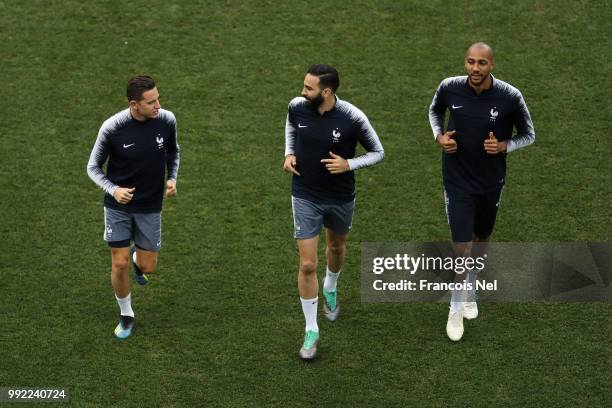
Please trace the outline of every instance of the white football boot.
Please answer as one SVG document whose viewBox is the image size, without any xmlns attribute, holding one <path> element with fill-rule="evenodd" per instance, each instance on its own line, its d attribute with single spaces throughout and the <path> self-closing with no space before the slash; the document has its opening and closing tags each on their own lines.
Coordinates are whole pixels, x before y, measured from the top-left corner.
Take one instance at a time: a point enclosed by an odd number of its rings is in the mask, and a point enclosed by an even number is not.
<svg viewBox="0 0 612 408">
<path fill-rule="evenodd" d="M 477 318 L 478 316 L 478 309 L 477 302 L 473 301 L 474 302 L 465 302 L 463 305 L 464 309 L 463 312 L 463 316 L 465 319 L 472 320 Z"/>
<path fill-rule="evenodd" d="M 447 335 L 451 341 L 459 341 L 462 337 L 464 332 L 463 319 L 463 311 L 456 311 L 450 310 L 449 313 L 446 329 Z"/>
</svg>

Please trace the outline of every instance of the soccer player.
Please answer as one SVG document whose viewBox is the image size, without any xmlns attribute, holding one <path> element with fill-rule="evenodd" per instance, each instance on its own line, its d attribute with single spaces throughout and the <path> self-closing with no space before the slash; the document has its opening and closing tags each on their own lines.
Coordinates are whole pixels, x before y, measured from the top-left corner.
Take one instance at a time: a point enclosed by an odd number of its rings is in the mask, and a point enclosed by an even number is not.
<svg viewBox="0 0 612 408">
<path fill-rule="evenodd" d="M 339 99 L 336 95 L 340 82 L 337 70 L 329 65 L 316 64 L 309 67 L 304 80 L 301 97 L 296 97 L 289 103 L 286 121 L 284 170 L 293 174 L 292 181 L 292 203 L 294 223 L 294 234 L 299 250 L 298 290 L 306 323 L 304 342 L 299 354 L 302 359 L 311 360 L 315 358 L 319 334 L 317 322 L 318 292 L 317 267 L 317 247 L 322 227 L 326 228 L 326 250 L 327 266 L 323 288 L 325 317 L 330 321 L 335 321 L 338 317 L 340 309 L 337 297 L 337 282 L 345 256 L 347 236 L 351 228 L 353 212 L 355 205 L 355 170 L 376 164 L 384 158 L 384 151 L 378 136 L 363 112 L 348 102 Z M 358 141 L 365 148 L 366 154 L 354 158 Z"/>
<path fill-rule="evenodd" d="M 161 108 L 155 81 L 150 76 L 136 76 L 127 83 L 127 96 L 129 107 L 110 117 L 101 126 L 87 166 L 87 174 L 104 192 L 104 237 L 111 249 L 111 281 L 120 310 L 120 320 L 114 332 L 117 338 L 124 339 L 131 335 L 134 322 L 134 314 L 131 304 L 131 282 L 128 272 L 131 259 L 134 269 L 134 278 L 141 286 L 150 283 L 147 275 L 155 271 L 161 244 L 161 215 L 163 195 L 170 197 L 177 194 L 176 182 L 179 166 L 179 146 L 177 142 L 177 129 L 175 116 L 170 112 Z M 109 159 L 105 175 L 101 167 Z"/>
<path fill-rule="evenodd" d="M 429 119 L 436 142 L 443 149 L 442 160 L 444 192 L 447 217 L 451 232 L 454 256 L 482 256 L 486 250 L 486 245 L 492 233 L 506 178 L 506 154 L 529 145 L 535 141 L 535 132 L 528 109 L 520 91 L 509 84 L 494 77 L 491 73 L 495 65 L 493 51 L 489 45 L 480 42 L 472 45 L 467 50 L 464 63 L 467 75 L 447 78 L 439 85 L 429 109 Z M 464 332 L 463 319 L 475 319 L 478 314 L 474 288 L 468 291 L 456 290 L 452 292 L 449 315 L 446 328 L 448 337 L 454 341 L 460 340 Z M 467 271 L 467 282 L 475 285 L 476 271 Z M 444 132 L 445 111 L 449 110 L 449 122 Z M 464 281 L 464 277 L 457 275 L 456 282 Z"/>
</svg>

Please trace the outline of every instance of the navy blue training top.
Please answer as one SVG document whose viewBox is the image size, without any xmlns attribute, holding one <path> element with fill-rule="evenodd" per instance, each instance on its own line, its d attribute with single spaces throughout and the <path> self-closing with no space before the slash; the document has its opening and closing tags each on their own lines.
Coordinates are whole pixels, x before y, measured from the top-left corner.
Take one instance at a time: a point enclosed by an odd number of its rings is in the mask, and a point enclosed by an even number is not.
<svg viewBox="0 0 612 408">
<path fill-rule="evenodd" d="M 132 117 L 129 108 L 114 115 L 105 121 L 100 129 L 87 166 L 88 176 L 105 191 L 104 203 L 106 207 L 130 212 L 149 213 L 161 211 L 165 185 L 165 173 L 167 168 L 168 179 L 176 180 L 179 166 L 179 146 L 177 142 L 176 120 L 172 112 L 160 108 L 158 117 L 139 122 Z M 119 204 L 112 195 L 117 187 L 135 188 L 133 199 L 127 204 Z M 102 167 L 108 158 L 107 173 L 103 172 Z"/>
<path fill-rule="evenodd" d="M 296 169 L 301 175 L 293 175 L 292 184 L 292 193 L 294 197 L 305 199 L 317 203 L 346 203 L 355 199 L 355 181 L 354 170 L 376 164 L 384 158 L 384 151 L 378 136 L 364 113 L 353 105 L 336 97 L 335 107 L 321 115 L 316 108 L 304 97 L 298 97 L 289 102 L 285 133 L 286 142 L 284 155 L 295 154 L 297 164 Z M 350 171 L 339 174 L 331 174 L 320 160 L 331 157 L 329 151 L 348 160 Z M 355 158 L 357 142 L 366 149 L 366 154 Z"/>
<path fill-rule="evenodd" d="M 484 142 L 491 131 L 499 141 L 507 141 L 507 153 L 531 144 L 535 139 L 535 132 L 529 112 L 522 95 L 519 90 L 505 82 L 492 77 L 492 86 L 478 95 L 469 85 L 467 75 L 443 79 L 436 92 L 429 110 L 429 118 L 434 137 L 444 132 L 444 122 L 446 109 L 450 112 L 447 129 L 456 131 L 454 138 L 457 142 L 457 151 L 453 154 L 442 153 L 443 181 L 445 189 L 476 194 L 491 192 L 504 186 L 506 174 L 506 152 L 490 156 L 484 149 Z M 513 135 L 513 127 L 517 128 L 517 134 Z"/>
</svg>

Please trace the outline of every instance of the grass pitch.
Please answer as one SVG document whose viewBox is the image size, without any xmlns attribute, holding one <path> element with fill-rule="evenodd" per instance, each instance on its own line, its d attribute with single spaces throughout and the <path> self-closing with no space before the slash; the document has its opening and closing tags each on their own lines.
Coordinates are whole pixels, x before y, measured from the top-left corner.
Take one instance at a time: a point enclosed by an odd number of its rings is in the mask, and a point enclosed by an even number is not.
<svg viewBox="0 0 612 408">
<path fill-rule="evenodd" d="M 365 304 L 359 299 L 359 242 L 364 241 L 448 241 L 442 198 L 439 151 L 433 143 L 426 111 L 440 79 L 463 73 L 462 58 L 468 44 L 481 40 L 490 43 L 496 52 L 496 76 L 518 87 L 525 96 L 538 134 L 535 145 L 510 155 L 507 186 L 494 237 L 497 241 L 606 241 L 610 240 L 611 160 L 609 88 L 611 19 L 609 1 L 520 1 L 507 3 L 370 1 L 311 3 L 264 1 L 153 2 L 1 1 L 0 54 L 2 93 L 1 232 L 3 249 L 0 255 L 0 386 L 68 387 L 73 406 L 485 406 L 609 406 L 611 314 L 609 304 L 483 304 L 477 322 L 468 322 L 463 342 L 454 345 L 445 337 L 446 304 Z M 297 251 L 291 236 L 290 177 L 281 171 L 287 101 L 300 92 L 305 68 L 314 61 L 336 65 L 341 75 L 340 97 L 360 107 L 373 122 L 387 153 L 383 165 L 359 171 L 357 211 L 339 289 L 344 314 L 333 326 L 323 321 L 319 360 L 307 365 L 298 359 L 303 323 L 296 286 Z M 85 166 L 101 121 L 125 107 L 125 81 L 138 72 L 156 77 L 163 106 L 177 115 L 182 156 L 177 198 L 165 201 L 164 242 L 158 273 L 150 287 L 132 289 L 137 321 L 134 337 L 122 343 L 112 337 L 118 313 L 109 280 L 110 256 L 102 237 L 102 193 L 86 176 Z"/>
</svg>

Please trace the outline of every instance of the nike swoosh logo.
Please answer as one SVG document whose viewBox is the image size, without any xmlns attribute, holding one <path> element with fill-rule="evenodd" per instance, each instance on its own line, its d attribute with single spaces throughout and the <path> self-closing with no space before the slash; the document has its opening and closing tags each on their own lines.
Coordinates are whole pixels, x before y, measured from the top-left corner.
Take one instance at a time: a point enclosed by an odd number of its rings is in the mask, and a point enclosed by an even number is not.
<svg viewBox="0 0 612 408">
<path fill-rule="evenodd" d="M 128 145 L 124 144 L 123 143 L 123 147 L 124 149 L 132 146 L 136 144 L 134 143 Z"/>
<path fill-rule="evenodd" d="M 455 106 L 453 103 L 452 108 L 453 109 L 458 109 L 463 107 L 463 105 L 459 106 Z"/>
<path fill-rule="evenodd" d="M 304 126 L 300 124 L 298 124 L 298 127 L 301 128 L 306 128 L 309 126 Z"/>
</svg>

